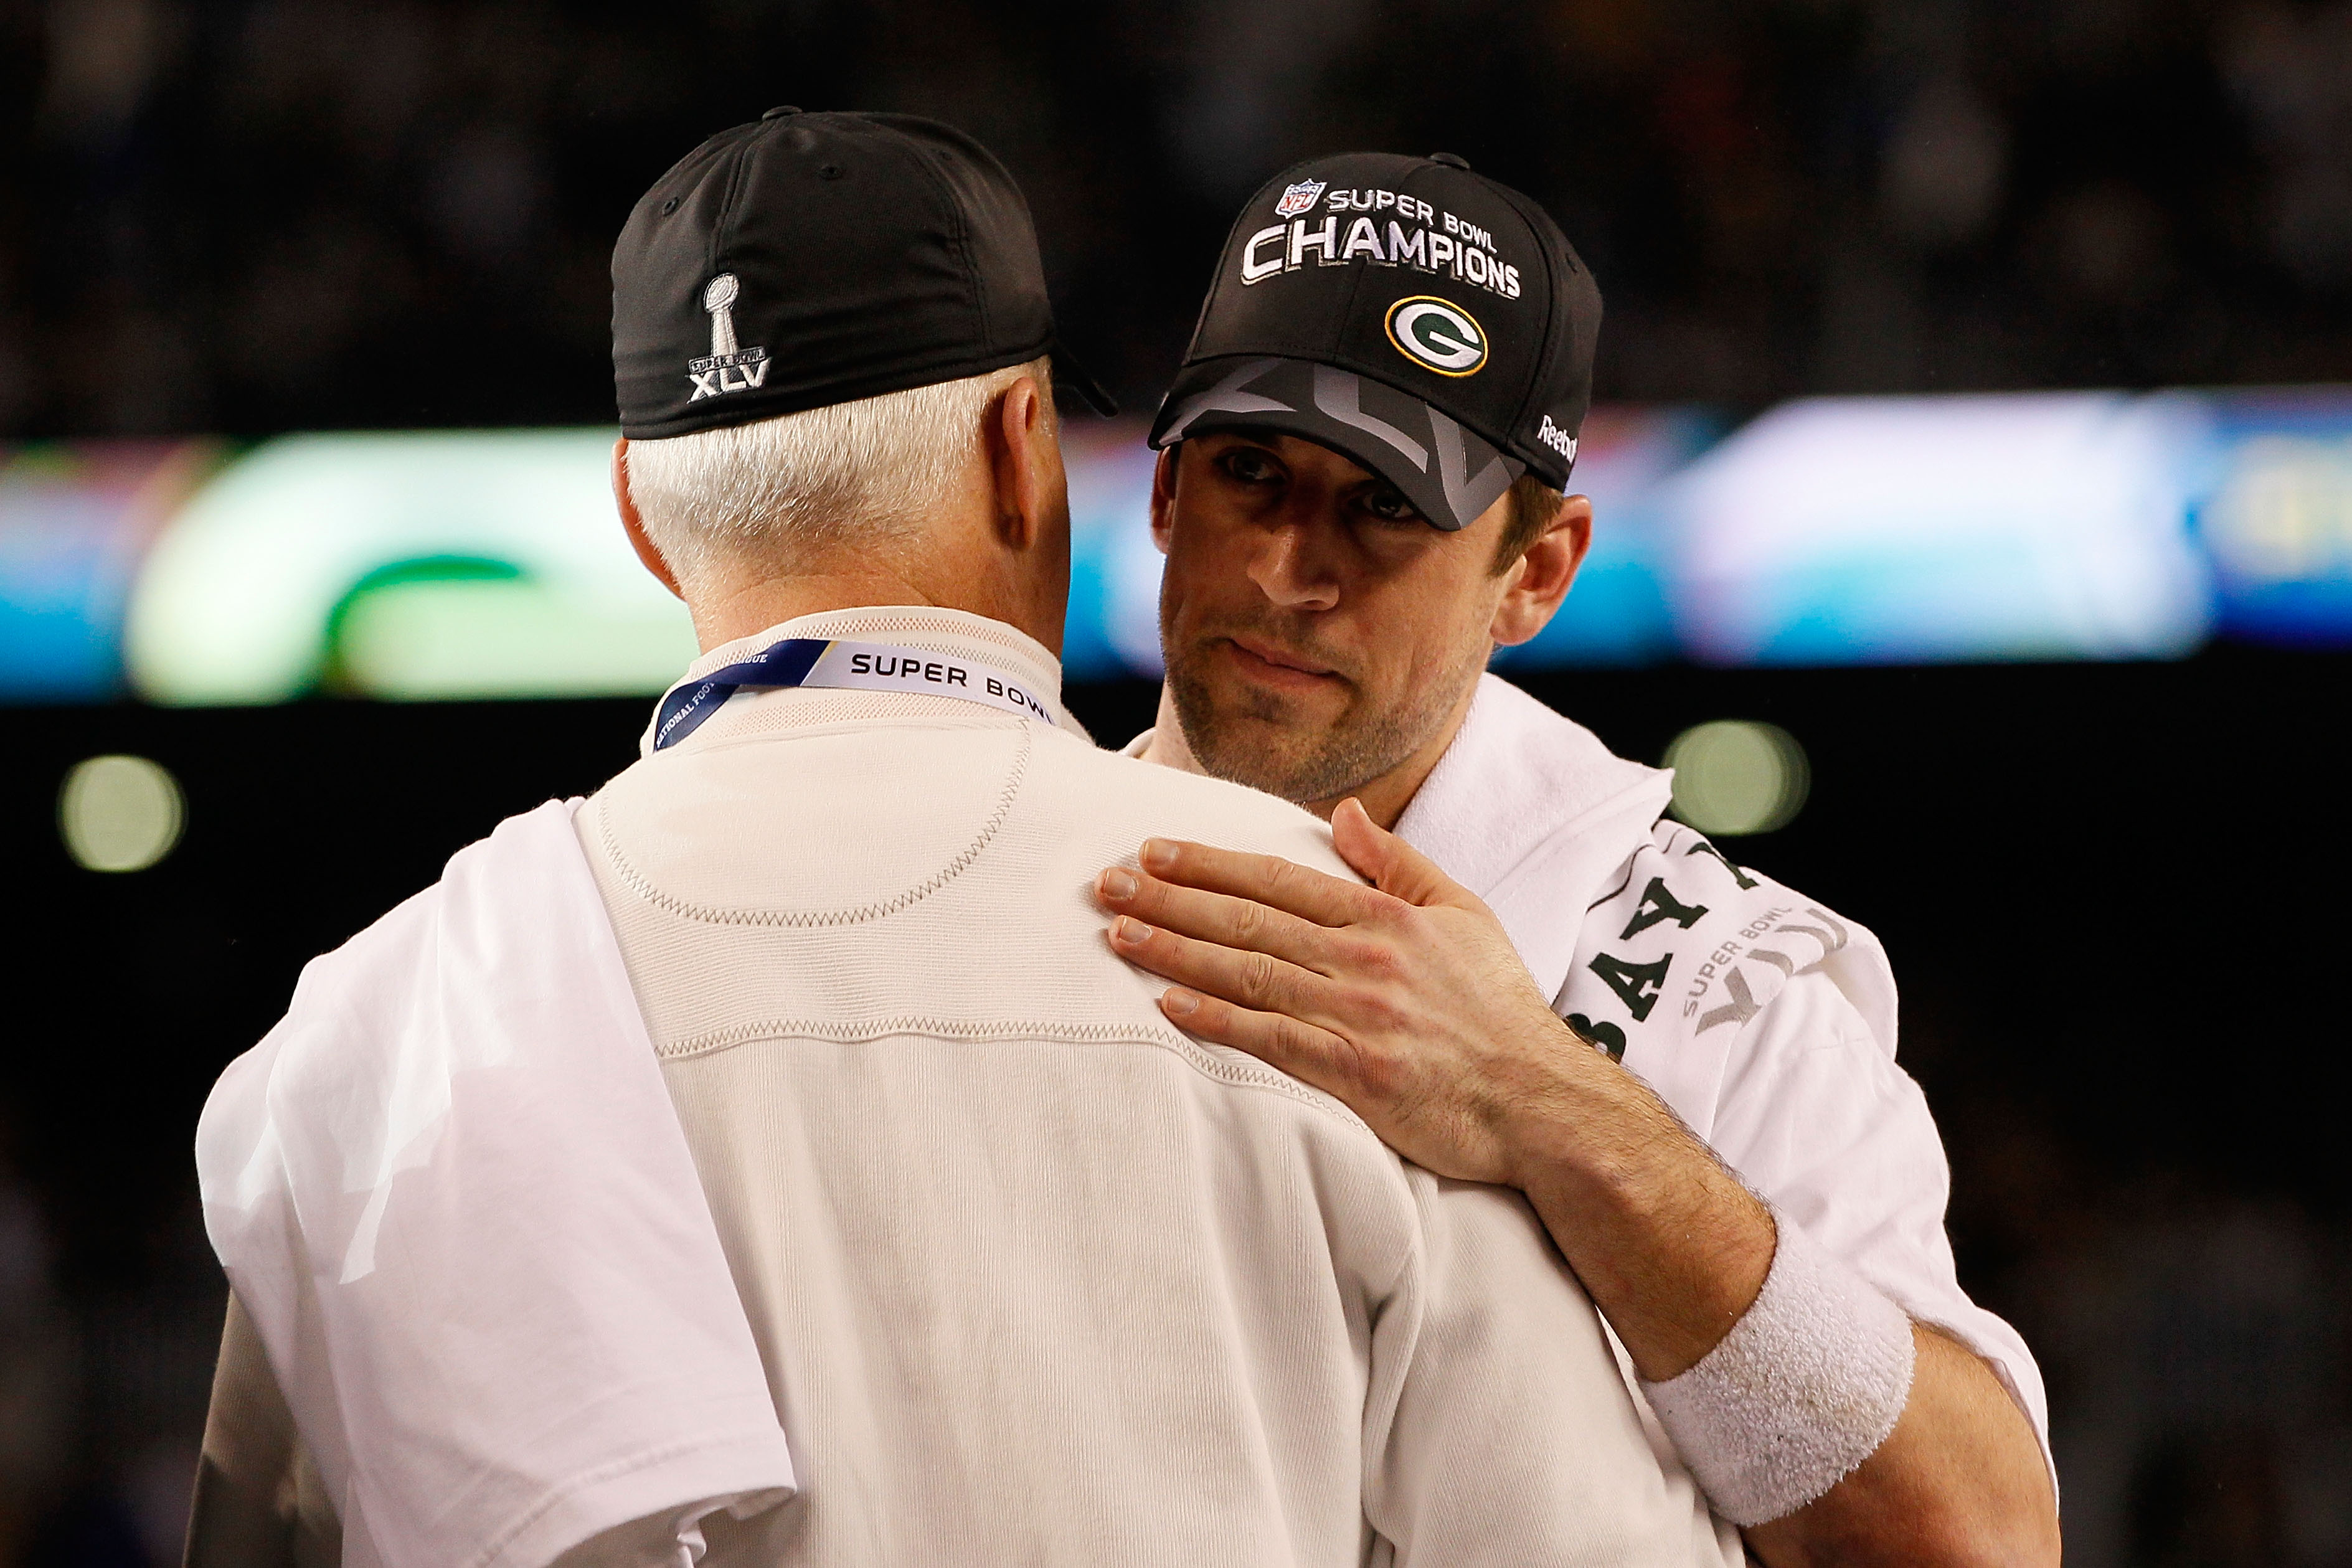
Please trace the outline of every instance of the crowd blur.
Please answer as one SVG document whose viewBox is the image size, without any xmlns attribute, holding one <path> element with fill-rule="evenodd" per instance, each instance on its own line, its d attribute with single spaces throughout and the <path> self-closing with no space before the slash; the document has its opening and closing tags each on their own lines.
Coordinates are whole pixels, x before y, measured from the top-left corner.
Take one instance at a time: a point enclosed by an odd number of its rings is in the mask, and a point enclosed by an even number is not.
<svg viewBox="0 0 2352 1568">
<path fill-rule="evenodd" d="M 2049 1115 L 2007 1081 L 1958 1060 L 1977 1047 L 1953 1020 L 2000 1012 L 1958 1005 L 1915 984 L 1904 998 L 1904 1062 L 1931 1090 L 1954 1166 L 1953 1230 L 1965 1280 L 2020 1327 L 2041 1360 L 2052 1405 L 2067 1562 L 2078 1568 L 2342 1568 L 2352 1563 L 2352 1242 L 2339 1204 L 2265 1182 L 2217 1179 L 2200 1149 L 2184 1146 L 2172 1157 L 2116 1159 L 2099 1127 Z M 2149 1071 L 2179 1072 L 2201 1053 L 2144 1040 Z M 2126 1092 L 2109 1114 L 2128 1119 L 2136 1110 Z"/>
<path fill-rule="evenodd" d="M 698 138 L 780 101 L 922 111 L 962 125 L 1002 153 L 1031 195 L 1072 336 L 1130 398 L 1154 398 L 1181 347 L 1218 239 L 1242 195 L 1293 158 L 1346 146 L 1454 151 L 1544 200 L 1591 262 L 1609 299 L 1601 395 L 1754 402 L 1804 392 L 2334 379 L 2352 357 L 2352 5 L 2339 0 L 1526 0 L 1376 5 L 1366 0 L 1165 0 L 1106 4 L 698 0 L 658 7 L 514 0 L 19 0 L 0 8 L 0 111 L 10 149 L 0 205 L 0 431 L 72 433 L 598 418 L 610 413 L 602 377 L 610 242 L 636 192 Z"/>
<path fill-rule="evenodd" d="M 1598 388 L 1603 399 L 1704 399 L 1738 408 L 1803 393 L 2352 380 L 2352 0 L 1103 0 L 991 5 L 950 0 L 676 0 L 667 6 L 450 0 L 0 0 L 0 438 L 609 420 L 610 244 L 635 195 L 699 138 L 778 103 L 919 111 L 961 125 L 1002 154 L 1030 195 L 1070 343 L 1127 400 L 1150 407 L 1179 355 L 1222 234 L 1243 195 L 1294 158 L 1346 147 L 1454 152 L 1544 201 L 1592 265 L 1609 301 Z M 2352 1247 L 2338 1203 L 2274 1183 L 2217 1180 L 2209 1161 L 2121 1160 L 1974 1050 L 2010 1021 L 1927 984 L 1906 1002 L 1905 1056 L 1936 1097 L 1957 1166 L 1954 1229 L 1970 1286 L 2017 1320 L 2045 1359 L 2056 1422 L 2070 1561 L 2085 1568 L 2318 1568 L 2352 1563 Z M 58 1144 L 46 1119 L 107 1109 L 36 1103 L 0 1103 L 0 1568 L 132 1568 L 174 1559 L 222 1296 L 186 1193 L 112 1218 L 27 1150 Z M 1896 947 L 1898 971 L 1936 975 L 1934 954 Z"/>
</svg>

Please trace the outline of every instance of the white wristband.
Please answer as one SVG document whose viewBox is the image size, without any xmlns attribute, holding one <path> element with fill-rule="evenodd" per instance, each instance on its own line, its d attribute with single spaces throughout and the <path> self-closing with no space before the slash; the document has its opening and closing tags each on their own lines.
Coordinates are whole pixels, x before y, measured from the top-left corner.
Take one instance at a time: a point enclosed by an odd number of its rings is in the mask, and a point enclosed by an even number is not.
<svg viewBox="0 0 2352 1568">
<path fill-rule="evenodd" d="M 1668 1381 L 1641 1384 L 1660 1421 L 1718 1514 L 1746 1527 L 1783 1517 L 1820 1497 L 1877 1449 L 1893 1429 L 1908 1397 L 1916 1358 L 1907 1313 L 1823 1249 L 1776 1207 L 1777 1244 L 1769 1274 L 1755 1301 L 1718 1345 L 1693 1367 Z"/>
</svg>

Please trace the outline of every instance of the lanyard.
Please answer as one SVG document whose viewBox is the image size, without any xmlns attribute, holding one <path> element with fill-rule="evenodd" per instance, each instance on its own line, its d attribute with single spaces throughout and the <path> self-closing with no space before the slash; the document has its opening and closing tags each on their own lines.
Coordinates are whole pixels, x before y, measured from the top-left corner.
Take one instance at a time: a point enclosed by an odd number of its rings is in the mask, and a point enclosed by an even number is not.
<svg viewBox="0 0 2352 1568">
<path fill-rule="evenodd" d="M 817 638 L 789 638 L 772 645 L 758 655 L 673 688 L 661 700 L 653 746 L 656 752 L 690 734 L 740 688 L 822 688 L 903 691 L 967 700 L 1053 725 L 1056 720 L 1047 705 L 1005 671 L 982 662 L 933 651 L 888 645 Z"/>
</svg>

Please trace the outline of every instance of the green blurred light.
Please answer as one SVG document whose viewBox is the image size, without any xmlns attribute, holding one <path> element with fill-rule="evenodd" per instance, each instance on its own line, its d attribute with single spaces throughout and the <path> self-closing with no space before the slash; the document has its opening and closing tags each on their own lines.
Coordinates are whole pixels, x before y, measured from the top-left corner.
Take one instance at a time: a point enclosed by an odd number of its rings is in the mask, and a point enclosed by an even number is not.
<svg viewBox="0 0 2352 1568">
<path fill-rule="evenodd" d="M 89 758 L 69 772 L 59 793 L 58 827 L 69 854 L 86 869 L 111 873 L 135 872 L 152 867 L 169 854 L 182 835 L 185 821 L 184 801 L 176 781 L 162 765 L 143 757 L 115 754 Z"/>
<path fill-rule="evenodd" d="M 1664 764 L 1674 771 L 1673 808 L 1677 818 L 1706 834 L 1727 837 L 1765 833 L 1784 826 L 1800 813 L 1810 789 L 1810 765 L 1802 749 L 1790 733 L 1771 724 L 1743 721 L 1717 721 L 1687 729 L 1668 746 Z"/>
<path fill-rule="evenodd" d="M 587 620 L 542 584 L 524 578 L 405 582 L 375 588 L 355 597 L 343 613 L 337 651 L 343 677 L 354 689 L 383 698 L 405 700 L 634 694 L 662 689 L 695 654 L 692 639 L 669 615 Z"/>
<path fill-rule="evenodd" d="M 142 569 L 128 621 L 126 658 L 135 688 L 152 701 L 178 705 L 278 702 L 322 689 L 387 699 L 656 694 L 679 675 L 697 649 L 687 612 L 642 569 L 623 535 L 609 492 L 610 430 L 592 430 L 301 435 L 268 441 L 225 468 L 171 521 Z"/>
</svg>

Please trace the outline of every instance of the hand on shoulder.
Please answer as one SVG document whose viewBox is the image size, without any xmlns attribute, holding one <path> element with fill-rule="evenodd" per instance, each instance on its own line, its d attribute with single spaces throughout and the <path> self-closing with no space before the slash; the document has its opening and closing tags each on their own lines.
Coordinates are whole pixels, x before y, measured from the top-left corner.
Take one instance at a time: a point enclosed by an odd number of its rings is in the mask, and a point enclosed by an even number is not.
<svg viewBox="0 0 2352 1568">
<path fill-rule="evenodd" d="M 1111 867 L 1097 879 L 1097 899 L 1114 916 L 1109 940 L 1122 957 L 1174 983 L 1160 1003 L 1171 1021 L 1199 1037 L 1241 1049 L 1342 1100 L 1398 1152 L 1439 1175 L 1517 1185 L 1520 1126 L 1552 1096 L 1561 1071 L 1604 1065 L 1550 1010 L 1500 923 L 1483 903 L 1398 837 L 1377 826 L 1351 799 L 1331 819 L 1335 847 L 1372 885 L 1363 886 L 1276 858 L 1161 838 L 1145 841 L 1139 871 Z"/>
</svg>

